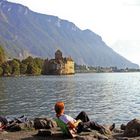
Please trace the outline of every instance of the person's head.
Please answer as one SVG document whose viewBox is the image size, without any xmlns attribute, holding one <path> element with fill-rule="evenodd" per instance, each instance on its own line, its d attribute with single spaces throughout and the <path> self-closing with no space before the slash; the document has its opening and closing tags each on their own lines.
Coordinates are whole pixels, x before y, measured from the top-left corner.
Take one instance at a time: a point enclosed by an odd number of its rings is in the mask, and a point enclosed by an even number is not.
<svg viewBox="0 0 140 140">
<path fill-rule="evenodd" d="M 64 113 L 64 102 L 60 101 L 58 102 L 56 102 L 55 106 L 55 110 L 56 114 L 60 115 L 60 114 Z"/>
</svg>

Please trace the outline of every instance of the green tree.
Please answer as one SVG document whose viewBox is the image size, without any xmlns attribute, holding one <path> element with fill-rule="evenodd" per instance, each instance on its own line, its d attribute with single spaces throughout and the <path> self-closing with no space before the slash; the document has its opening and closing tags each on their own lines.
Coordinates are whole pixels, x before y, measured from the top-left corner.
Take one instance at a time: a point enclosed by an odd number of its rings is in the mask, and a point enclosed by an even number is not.
<svg viewBox="0 0 140 140">
<path fill-rule="evenodd" d="M 12 69 L 12 75 L 19 75 L 20 73 L 20 63 L 18 62 L 21 62 L 16 59 L 12 59 L 14 60 L 10 61 L 10 65 Z"/>
<path fill-rule="evenodd" d="M 36 66 L 38 65 L 32 64 L 28 64 L 27 69 L 27 74 L 36 75 L 40 75 L 41 73 L 41 69 Z"/>
<path fill-rule="evenodd" d="M 3 62 L 4 64 L 5 58 L 5 53 L 3 48 L 2 47 L 1 45 L 0 48 L 0 66 Z"/>
<path fill-rule="evenodd" d="M 34 58 L 34 61 L 38 68 L 42 69 L 44 62 L 44 60 L 40 58 Z"/>
<path fill-rule="evenodd" d="M 27 69 L 26 72 L 27 74 L 36 75 L 40 75 L 42 70 L 43 60 L 40 58 L 35 58 L 35 59 L 30 56 L 26 58 L 27 59 L 22 60 L 22 63 L 27 65 Z"/>
<path fill-rule="evenodd" d="M 7 76 L 7 75 L 11 75 L 12 71 L 12 69 L 8 62 L 6 62 L 2 64 L 3 72 L 3 74 Z"/>
<path fill-rule="evenodd" d="M 32 64 L 34 63 L 34 61 L 33 57 L 30 56 L 25 59 L 21 61 L 23 62 L 21 63 L 27 64 L 25 65 Z"/>
<path fill-rule="evenodd" d="M 35 58 L 34 61 L 35 66 L 39 68 L 37 68 L 37 73 L 40 74 L 42 74 L 44 64 L 44 60 L 40 58 Z"/>
<path fill-rule="evenodd" d="M 26 74 L 27 68 L 27 64 L 21 63 L 20 66 L 20 74 Z"/>
</svg>

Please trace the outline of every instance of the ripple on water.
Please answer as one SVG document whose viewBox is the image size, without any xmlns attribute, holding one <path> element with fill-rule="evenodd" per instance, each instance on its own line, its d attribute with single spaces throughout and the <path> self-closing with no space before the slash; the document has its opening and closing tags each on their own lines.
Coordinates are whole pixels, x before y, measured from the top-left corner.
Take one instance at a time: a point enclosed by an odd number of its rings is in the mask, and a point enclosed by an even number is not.
<svg viewBox="0 0 140 140">
<path fill-rule="evenodd" d="M 125 123 L 130 120 L 134 118 L 138 118 L 139 116 L 140 94 L 139 95 L 140 87 L 140 73 L 104 73 L 102 74 L 77 74 L 73 76 L 56 76 L 20 77 L 9 78 L 9 77 L 0 79 L 0 114 L 5 115 L 13 115 L 24 114 L 31 117 L 36 116 L 46 115 L 52 117 L 54 116 L 54 106 L 55 102 L 60 100 L 64 101 L 66 105 L 65 107 L 66 113 L 71 114 L 69 115 L 75 116 L 81 111 L 86 111 L 91 119 L 95 120 L 100 123 L 110 123 L 115 122 L 118 124 Z"/>
</svg>

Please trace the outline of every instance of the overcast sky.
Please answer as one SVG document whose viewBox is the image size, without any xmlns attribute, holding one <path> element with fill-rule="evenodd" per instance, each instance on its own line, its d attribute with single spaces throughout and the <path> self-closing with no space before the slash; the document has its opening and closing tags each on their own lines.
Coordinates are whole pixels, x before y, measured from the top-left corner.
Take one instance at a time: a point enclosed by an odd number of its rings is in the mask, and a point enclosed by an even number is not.
<svg viewBox="0 0 140 140">
<path fill-rule="evenodd" d="M 94 32 L 101 36 L 106 43 L 108 45 L 125 57 L 131 61 L 136 63 L 140 65 L 140 0 L 7 0 L 9 1 L 23 4 L 23 5 L 27 6 L 32 10 L 41 13 L 58 16 L 59 18 L 68 20 L 72 22 L 77 25 L 80 29 L 90 29 Z"/>
</svg>

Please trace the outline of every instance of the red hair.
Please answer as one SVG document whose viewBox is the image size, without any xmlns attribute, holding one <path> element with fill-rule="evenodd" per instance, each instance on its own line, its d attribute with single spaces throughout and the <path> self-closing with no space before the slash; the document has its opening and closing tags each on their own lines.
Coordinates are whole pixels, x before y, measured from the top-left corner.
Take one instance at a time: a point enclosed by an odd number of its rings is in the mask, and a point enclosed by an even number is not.
<svg viewBox="0 0 140 140">
<path fill-rule="evenodd" d="M 61 114 L 61 113 L 64 108 L 64 102 L 60 101 L 58 102 L 56 102 L 55 107 L 55 111 L 57 114 Z"/>
</svg>

